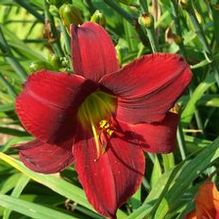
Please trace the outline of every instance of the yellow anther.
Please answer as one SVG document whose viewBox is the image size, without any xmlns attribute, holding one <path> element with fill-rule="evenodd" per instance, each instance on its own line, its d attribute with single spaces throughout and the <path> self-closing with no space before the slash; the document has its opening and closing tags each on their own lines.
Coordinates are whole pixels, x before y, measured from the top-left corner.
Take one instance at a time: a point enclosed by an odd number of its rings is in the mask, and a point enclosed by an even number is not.
<svg viewBox="0 0 219 219">
<path fill-rule="evenodd" d="M 112 136 L 111 135 L 113 134 L 114 130 L 108 129 L 107 130 L 108 135 Z"/>
<path fill-rule="evenodd" d="M 100 128 L 102 128 L 103 129 L 108 122 L 106 121 L 108 120 L 101 120 L 99 123 Z"/>
<path fill-rule="evenodd" d="M 108 129 L 110 126 L 109 122 L 106 120 L 101 120 L 99 123 L 100 128 L 103 129 Z"/>
</svg>

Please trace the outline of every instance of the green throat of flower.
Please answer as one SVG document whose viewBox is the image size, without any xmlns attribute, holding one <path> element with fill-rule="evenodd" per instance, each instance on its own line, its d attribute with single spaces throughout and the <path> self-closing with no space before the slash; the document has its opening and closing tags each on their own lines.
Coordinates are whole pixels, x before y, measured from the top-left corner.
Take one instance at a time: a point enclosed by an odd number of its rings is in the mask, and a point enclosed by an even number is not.
<svg viewBox="0 0 219 219">
<path fill-rule="evenodd" d="M 79 121 L 83 128 L 87 130 L 92 132 L 94 139 L 96 147 L 97 155 L 97 160 L 102 153 L 103 155 L 106 145 L 101 139 L 106 139 L 106 138 L 111 136 L 113 132 L 112 128 L 110 126 L 109 120 L 111 115 L 115 110 L 116 103 L 116 99 L 114 96 L 102 91 L 98 90 L 89 95 L 81 105 L 78 110 L 77 117 Z"/>
</svg>

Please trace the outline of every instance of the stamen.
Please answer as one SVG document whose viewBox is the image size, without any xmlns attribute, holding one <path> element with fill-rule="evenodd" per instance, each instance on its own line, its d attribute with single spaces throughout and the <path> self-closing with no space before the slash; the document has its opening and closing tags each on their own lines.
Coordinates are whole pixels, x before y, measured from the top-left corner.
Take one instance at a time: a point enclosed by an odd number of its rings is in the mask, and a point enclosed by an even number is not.
<svg viewBox="0 0 219 219">
<path fill-rule="evenodd" d="M 91 122 L 91 126 L 93 134 L 96 147 L 97 154 L 97 158 L 98 160 L 100 156 L 102 152 L 101 144 L 100 146 L 99 142 L 99 135 L 98 135 L 95 127 L 93 123 L 94 122 Z"/>
<path fill-rule="evenodd" d="M 98 160 L 101 155 L 105 152 L 110 136 L 112 135 L 114 131 L 111 127 L 110 123 L 107 121 L 115 110 L 116 104 L 116 98 L 112 95 L 104 92 L 100 90 L 98 90 L 88 96 L 81 105 L 78 110 L 77 116 L 79 121 L 83 128 L 87 131 L 92 132 L 93 137 L 96 148 L 96 152 L 97 156 L 95 160 Z"/>
<path fill-rule="evenodd" d="M 101 120 L 99 123 L 100 128 L 103 129 L 109 128 L 109 124 L 107 120 Z"/>
<path fill-rule="evenodd" d="M 99 160 L 100 155 L 102 151 L 101 149 L 101 145 L 99 143 L 99 136 L 97 132 L 93 121 L 92 116 L 89 110 L 88 106 L 84 106 L 86 107 L 86 111 L 91 125 L 91 127 L 93 134 L 96 147 L 97 155 L 96 161 L 98 158 Z"/>
<path fill-rule="evenodd" d="M 114 131 L 112 128 L 111 130 L 110 123 L 106 120 L 102 120 L 99 122 L 99 126 L 102 130 L 103 128 L 103 131 L 107 131 L 106 132 L 110 137 L 113 133 Z"/>
<path fill-rule="evenodd" d="M 113 133 L 114 131 L 115 130 L 108 129 L 107 128 L 107 132 L 110 137 Z"/>
</svg>

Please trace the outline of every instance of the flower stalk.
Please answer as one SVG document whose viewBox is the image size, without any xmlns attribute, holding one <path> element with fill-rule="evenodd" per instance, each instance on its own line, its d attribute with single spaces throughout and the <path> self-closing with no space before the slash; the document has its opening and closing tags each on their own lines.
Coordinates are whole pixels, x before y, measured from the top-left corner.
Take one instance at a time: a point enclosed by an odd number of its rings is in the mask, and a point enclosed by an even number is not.
<svg viewBox="0 0 219 219">
<path fill-rule="evenodd" d="M 18 75 L 22 81 L 25 81 L 27 76 L 27 74 L 24 68 L 23 67 L 17 60 L 14 56 L 10 49 L 10 48 L 7 42 L 3 33 L 2 27 L 0 24 L 0 49 L 4 55 L 6 61 L 8 62 Z"/>
<path fill-rule="evenodd" d="M 158 52 L 159 50 L 158 41 L 155 35 L 154 21 L 153 17 L 149 12 L 148 8 L 147 3 L 145 0 L 141 0 L 139 1 L 142 9 L 143 13 L 139 18 L 139 22 L 143 27 L 146 31 L 151 47 L 153 53 Z M 150 21 L 146 23 L 148 23 L 148 25 L 144 25 L 144 22 L 140 22 L 145 20 L 146 20 Z"/>
<path fill-rule="evenodd" d="M 111 7 L 117 12 L 124 18 L 134 27 L 138 34 L 143 44 L 147 47 L 148 45 L 148 41 L 142 28 L 138 23 L 138 22 L 137 18 L 130 14 L 126 12 L 126 11 L 113 1 L 109 0 L 104 0 L 105 3 Z"/>
<path fill-rule="evenodd" d="M 45 26 L 46 30 L 49 40 L 48 40 L 51 44 L 56 55 L 60 57 L 64 56 L 61 46 L 60 41 L 60 35 L 57 30 L 55 24 L 54 18 L 51 14 L 49 10 L 49 5 L 45 0 Z M 51 36 L 51 40 L 50 38 Z"/>
</svg>

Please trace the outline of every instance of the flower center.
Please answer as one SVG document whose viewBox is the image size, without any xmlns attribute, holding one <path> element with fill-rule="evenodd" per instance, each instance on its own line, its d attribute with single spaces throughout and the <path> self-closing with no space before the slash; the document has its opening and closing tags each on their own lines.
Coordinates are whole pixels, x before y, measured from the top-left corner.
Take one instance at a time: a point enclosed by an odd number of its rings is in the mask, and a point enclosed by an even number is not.
<svg viewBox="0 0 219 219">
<path fill-rule="evenodd" d="M 106 148 L 108 140 L 113 133 L 114 132 L 112 127 L 110 126 L 110 122 L 109 122 L 111 115 L 115 110 L 116 102 L 116 98 L 112 95 L 102 91 L 98 90 L 89 95 L 81 105 L 78 110 L 77 117 L 80 123 L 84 129 L 92 131 L 96 147 L 97 155 L 97 160 L 101 154 L 103 154 Z"/>
</svg>

